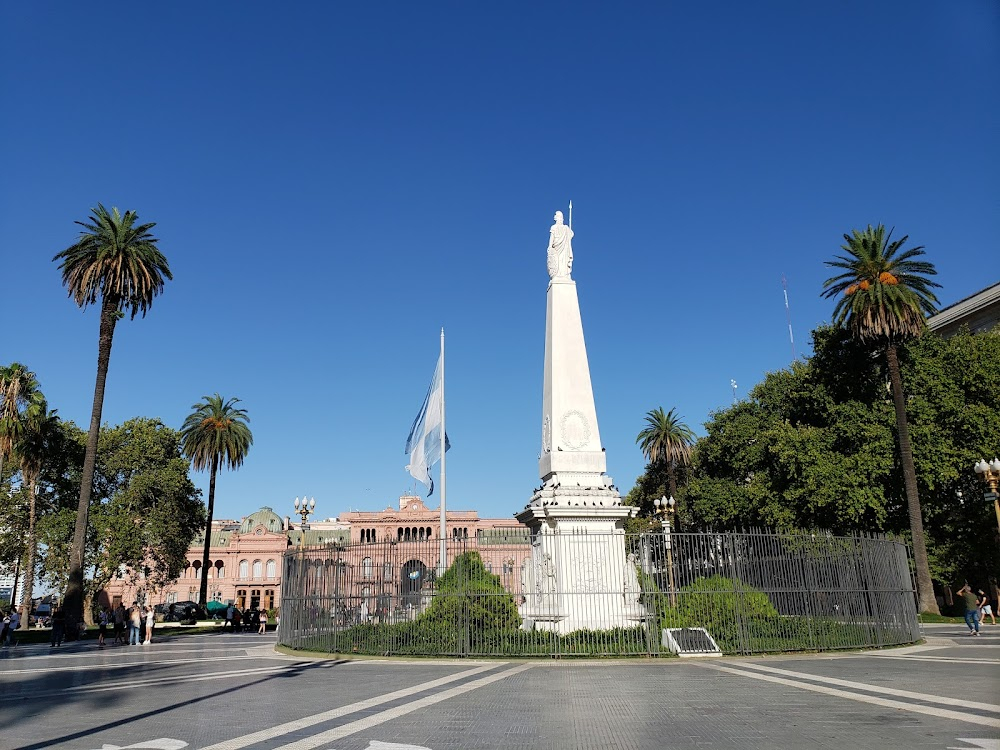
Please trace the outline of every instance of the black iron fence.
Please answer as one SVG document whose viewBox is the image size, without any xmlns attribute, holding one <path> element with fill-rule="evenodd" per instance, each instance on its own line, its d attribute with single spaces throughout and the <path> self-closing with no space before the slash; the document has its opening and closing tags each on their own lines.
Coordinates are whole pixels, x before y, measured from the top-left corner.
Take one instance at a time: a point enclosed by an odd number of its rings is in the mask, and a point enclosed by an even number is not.
<svg viewBox="0 0 1000 750">
<path fill-rule="evenodd" d="M 866 648 L 912 643 L 920 638 L 907 550 L 903 542 L 885 537 L 758 533 L 531 534 L 522 526 L 475 537 L 447 540 L 446 566 L 441 565 L 438 539 L 386 542 L 293 550 L 284 557 L 279 643 L 293 647 L 341 653 L 473 656 L 656 655 L 669 653 L 667 630 L 704 628 L 724 653 L 739 653 Z"/>
</svg>

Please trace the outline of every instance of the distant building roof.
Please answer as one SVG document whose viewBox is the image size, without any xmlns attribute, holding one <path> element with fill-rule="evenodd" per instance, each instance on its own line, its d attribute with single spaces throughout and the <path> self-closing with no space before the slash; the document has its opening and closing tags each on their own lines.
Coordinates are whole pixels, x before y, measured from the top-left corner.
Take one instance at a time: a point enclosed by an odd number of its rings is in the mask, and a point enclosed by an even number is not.
<svg viewBox="0 0 1000 750">
<path fill-rule="evenodd" d="M 1000 324 L 1000 281 L 943 309 L 926 320 L 929 328 L 944 337 L 954 335 L 963 326 L 967 326 L 972 333 L 987 331 Z"/>
<path fill-rule="evenodd" d="M 282 518 L 269 507 L 266 506 L 253 513 L 245 517 L 240 524 L 240 533 L 245 534 L 252 532 L 258 525 L 263 526 L 267 531 L 276 532 L 280 532 L 284 530 L 284 522 Z"/>
</svg>

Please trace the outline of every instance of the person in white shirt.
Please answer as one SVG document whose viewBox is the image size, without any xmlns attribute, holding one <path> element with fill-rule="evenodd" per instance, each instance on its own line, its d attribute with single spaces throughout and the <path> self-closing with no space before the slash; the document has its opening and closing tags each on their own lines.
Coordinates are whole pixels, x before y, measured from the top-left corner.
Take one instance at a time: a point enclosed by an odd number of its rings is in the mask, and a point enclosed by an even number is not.
<svg viewBox="0 0 1000 750">
<path fill-rule="evenodd" d="M 146 633 L 143 645 L 151 645 L 151 638 L 155 622 L 155 615 L 154 610 L 151 606 L 146 608 Z"/>
</svg>

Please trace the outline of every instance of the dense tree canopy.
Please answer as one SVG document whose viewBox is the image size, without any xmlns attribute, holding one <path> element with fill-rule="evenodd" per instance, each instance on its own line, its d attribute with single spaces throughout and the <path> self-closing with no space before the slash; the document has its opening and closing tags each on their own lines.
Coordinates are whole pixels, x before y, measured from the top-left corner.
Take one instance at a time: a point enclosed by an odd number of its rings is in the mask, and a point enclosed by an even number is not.
<svg viewBox="0 0 1000 750">
<path fill-rule="evenodd" d="M 840 533 L 860 530 L 905 533 L 909 528 L 906 497 L 894 436 L 895 418 L 884 358 L 879 350 L 856 341 L 841 329 L 821 328 L 813 333 L 814 356 L 787 369 L 770 374 L 742 402 L 712 415 L 705 436 L 696 445 L 690 479 L 682 493 L 682 510 L 690 524 L 720 528 L 750 526 L 826 528 Z M 900 361 L 912 436 L 916 475 L 926 518 L 930 566 L 933 577 L 941 583 L 994 575 L 997 568 L 996 521 L 972 467 L 978 457 L 1000 453 L 1000 398 L 1000 331 L 975 335 L 964 333 L 945 340 L 931 333 L 900 347 Z"/>
<path fill-rule="evenodd" d="M 191 541 L 203 528 L 205 513 L 199 490 L 189 481 L 189 463 L 181 454 L 179 433 L 156 420 L 137 418 L 115 427 L 104 427 L 101 431 L 94 477 L 94 494 L 86 547 L 85 565 L 87 593 L 92 595 L 119 572 L 153 590 L 178 577 Z M 69 575 L 69 554 L 75 527 L 77 500 L 87 434 L 70 422 L 61 422 L 51 439 L 37 481 L 37 523 L 39 547 L 39 571 L 50 585 L 62 589 Z M 27 529 L 28 489 L 20 489 L 8 497 L 0 497 L 0 516 L 8 517 L 13 533 L 0 533 L 0 562 L 10 562 L 24 555 L 24 533 Z"/>
</svg>

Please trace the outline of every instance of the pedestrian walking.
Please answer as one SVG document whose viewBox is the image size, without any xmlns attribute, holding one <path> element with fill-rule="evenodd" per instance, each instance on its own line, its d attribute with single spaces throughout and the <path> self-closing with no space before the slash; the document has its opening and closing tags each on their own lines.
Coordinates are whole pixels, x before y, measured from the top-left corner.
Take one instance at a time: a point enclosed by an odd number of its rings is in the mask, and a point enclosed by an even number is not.
<svg viewBox="0 0 1000 750">
<path fill-rule="evenodd" d="M 266 610 L 262 610 L 260 614 L 260 623 L 258 631 L 258 634 L 265 634 L 268 621 L 268 614 Z"/>
<path fill-rule="evenodd" d="M 60 646 L 63 640 L 66 620 L 65 614 L 62 607 L 58 607 L 52 614 L 51 619 L 51 632 L 50 647 L 56 647 Z"/>
<path fill-rule="evenodd" d="M 130 609 L 128 613 L 128 646 L 139 645 L 140 641 L 141 614 L 138 605 L 134 604 Z"/>
<path fill-rule="evenodd" d="M 106 607 L 102 606 L 98 616 L 98 626 L 99 630 L 98 645 L 102 649 L 105 645 L 105 640 L 109 618 L 109 614 Z"/>
<path fill-rule="evenodd" d="M 980 600 L 978 596 L 972 592 L 970 584 L 966 583 L 957 593 L 963 599 L 965 606 L 965 621 L 969 629 L 969 634 L 973 636 L 978 636 L 980 628 Z"/>
<path fill-rule="evenodd" d="M 235 609 L 234 605 L 230 603 L 226 610 L 225 622 L 223 626 L 223 632 L 227 626 L 232 630 L 234 626 L 234 619 Z"/>
<path fill-rule="evenodd" d="M 980 603 L 980 621 L 983 625 L 987 616 L 991 617 L 992 624 L 996 625 L 996 621 L 989 598 L 981 588 L 978 592 Z"/>
<path fill-rule="evenodd" d="M 155 613 L 152 606 L 147 606 L 146 611 L 146 627 L 145 640 L 143 641 L 143 645 L 150 645 L 155 622 Z"/>
</svg>

